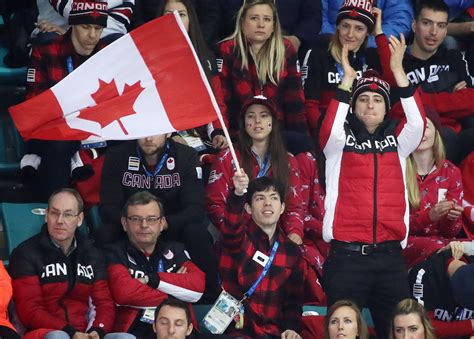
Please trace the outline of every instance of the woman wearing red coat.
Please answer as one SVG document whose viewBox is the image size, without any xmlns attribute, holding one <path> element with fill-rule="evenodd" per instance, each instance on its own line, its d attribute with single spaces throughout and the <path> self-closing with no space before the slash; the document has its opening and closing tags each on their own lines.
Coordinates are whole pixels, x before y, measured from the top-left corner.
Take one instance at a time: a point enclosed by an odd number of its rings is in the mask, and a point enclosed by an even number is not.
<svg viewBox="0 0 474 339">
<path fill-rule="evenodd" d="M 467 237 L 462 233 L 464 226 L 462 218 L 462 205 L 463 189 L 460 169 L 445 159 L 444 146 L 439 132 L 440 120 L 436 113 L 427 111 L 427 126 L 421 143 L 416 151 L 412 153 L 407 161 L 407 171 L 408 193 L 410 205 L 410 227 L 407 247 L 404 251 L 408 266 L 412 267 L 424 260 L 434 252 L 450 242 L 454 238 L 459 237 L 463 238 Z"/>
<path fill-rule="evenodd" d="M 285 200 L 286 208 L 283 217 L 284 230 L 290 239 L 298 244 L 302 244 L 303 236 L 303 223 L 300 193 L 300 185 L 297 160 L 288 153 L 282 141 L 275 105 L 272 101 L 262 96 L 257 96 L 246 102 L 242 110 L 240 121 L 239 140 L 236 151 L 241 166 L 251 179 L 263 176 L 271 176 L 282 182 L 287 191 Z M 232 178 L 236 172 L 229 149 L 220 153 L 214 161 L 207 186 L 207 210 L 213 223 L 220 230 L 224 221 L 224 209 L 229 192 L 233 189 Z"/>
</svg>

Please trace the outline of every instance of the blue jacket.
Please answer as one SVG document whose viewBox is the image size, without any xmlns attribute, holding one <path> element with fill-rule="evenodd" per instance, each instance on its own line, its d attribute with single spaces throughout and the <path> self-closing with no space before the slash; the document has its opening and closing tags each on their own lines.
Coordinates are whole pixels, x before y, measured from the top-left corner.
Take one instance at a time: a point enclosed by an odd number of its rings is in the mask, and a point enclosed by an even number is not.
<svg viewBox="0 0 474 339">
<path fill-rule="evenodd" d="M 308 42 L 312 41 L 316 38 L 321 27 L 321 0 L 280 0 L 276 2 L 280 21 L 285 35 L 295 35 L 301 40 Z M 220 9 L 220 29 L 221 39 L 231 34 L 235 28 L 235 20 L 238 10 L 243 5 L 243 0 L 218 0 Z"/>
<path fill-rule="evenodd" d="M 384 34 L 388 37 L 393 34 L 398 37 L 401 32 L 407 37 L 407 35 L 411 30 L 411 25 L 413 18 L 413 9 L 411 0 L 378 0 L 377 5 L 382 11 L 382 27 Z M 337 13 L 341 6 L 342 6 L 343 0 L 322 0 L 322 18 L 323 22 L 320 34 L 331 34 L 335 32 L 335 25 Z M 369 36 L 369 47 L 376 47 L 374 36 Z"/>
</svg>

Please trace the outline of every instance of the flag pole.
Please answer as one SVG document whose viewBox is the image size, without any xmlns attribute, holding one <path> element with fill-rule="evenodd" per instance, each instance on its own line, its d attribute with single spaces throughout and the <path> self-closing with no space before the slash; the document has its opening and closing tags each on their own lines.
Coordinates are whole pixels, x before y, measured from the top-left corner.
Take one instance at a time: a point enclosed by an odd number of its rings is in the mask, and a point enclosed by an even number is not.
<svg viewBox="0 0 474 339">
<path fill-rule="evenodd" d="M 235 150 L 226 126 L 219 107 L 218 108 L 218 105 L 216 110 L 218 118 L 223 130 L 225 137 L 226 138 L 231 155 L 237 170 L 243 172 L 243 169 L 241 169 L 238 159 L 236 155 Z M 244 193 L 246 193 L 248 189 L 244 189 Z"/>
</svg>

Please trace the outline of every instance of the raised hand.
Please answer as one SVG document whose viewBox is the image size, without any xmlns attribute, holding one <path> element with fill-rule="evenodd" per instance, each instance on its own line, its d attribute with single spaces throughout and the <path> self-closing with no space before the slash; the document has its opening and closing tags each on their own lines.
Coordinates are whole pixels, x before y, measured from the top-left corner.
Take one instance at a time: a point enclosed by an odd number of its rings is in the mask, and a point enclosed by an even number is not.
<svg viewBox="0 0 474 339">
<path fill-rule="evenodd" d="M 375 18 L 375 24 L 374 29 L 372 34 L 375 36 L 382 34 L 383 34 L 382 27 L 382 13 L 381 9 L 377 8 L 378 7 L 373 7 L 372 9 L 372 13 Z"/>
<path fill-rule="evenodd" d="M 232 179 L 235 189 L 234 193 L 238 196 L 241 196 L 246 193 L 248 186 L 249 182 L 249 178 L 242 168 L 238 171 L 236 171 Z"/>
<path fill-rule="evenodd" d="M 347 45 L 343 45 L 341 57 L 341 64 L 343 69 L 344 75 L 341 85 L 348 88 L 352 87 L 353 82 L 356 78 L 357 76 L 356 72 L 352 67 L 349 62 L 348 56 L 348 52 L 349 50 Z"/>
<path fill-rule="evenodd" d="M 405 39 L 403 34 L 400 34 L 400 41 L 394 36 L 390 36 L 389 41 L 389 46 L 391 54 L 390 67 L 392 71 L 395 78 L 396 82 L 399 87 L 405 87 L 409 85 L 408 79 L 403 68 L 403 60 L 407 46 L 406 45 Z"/>
</svg>

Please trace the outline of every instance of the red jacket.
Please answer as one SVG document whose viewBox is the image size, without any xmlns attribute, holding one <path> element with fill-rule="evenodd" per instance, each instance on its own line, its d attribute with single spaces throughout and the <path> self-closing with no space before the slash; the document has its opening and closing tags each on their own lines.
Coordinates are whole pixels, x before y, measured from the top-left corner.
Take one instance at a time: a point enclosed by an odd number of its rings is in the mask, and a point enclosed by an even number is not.
<svg viewBox="0 0 474 339">
<path fill-rule="evenodd" d="M 6 270 L 4 266 L 2 261 L 0 261 L 0 326 L 5 326 L 15 330 L 12 324 L 10 323 L 8 315 L 8 308 L 12 294 L 12 290 L 11 279 Z"/>
<path fill-rule="evenodd" d="M 429 215 L 430 211 L 439 200 L 440 190 L 447 190 L 446 195 L 446 200 L 455 201 L 461 207 L 462 203 L 463 189 L 460 170 L 450 162 L 446 160 L 438 170 L 435 166 L 423 181 L 419 175 L 417 175 L 417 180 L 420 193 L 420 207 L 417 211 L 412 210 L 410 216 L 410 235 L 451 238 L 456 237 L 463 227 L 462 216 L 454 221 L 448 220 L 446 216 L 437 222 L 431 222 Z"/>
<path fill-rule="evenodd" d="M 235 170 L 230 152 L 228 149 L 219 153 L 218 157 L 214 160 L 210 174 L 208 183 L 206 187 L 207 209 L 211 220 L 218 229 L 222 230 L 224 223 L 224 213 L 226 201 L 233 187 L 232 177 L 234 176 Z M 301 204 L 301 193 L 298 169 L 298 163 L 293 155 L 289 154 L 289 186 L 285 201 L 286 206 L 284 214 L 282 216 L 283 226 L 286 234 L 297 233 L 303 240 L 303 212 Z M 255 178 L 260 169 L 256 156 L 253 160 L 253 172 L 250 176 Z M 240 154 L 236 148 L 237 159 L 241 162 Z M 268 175 L 272 175 L 271 166 Z M 247 220 L 251 219 L 248 215 Z"/>
<path fill-rule="evenodd" d="M 114 332 L 126 332 L 134 334 L 139 338 L 152 331 L 151 325 L 140 324 L 140 319 L 143 314 L 143 309 L 156 307 L 170 295 L 187 302 L 197 302 L 204 292 L 205 280 L 205 274 L 191 262 L 184 249 L 184 245 L 174 242 L 165 243 L 161 241 L 158 242 L 152 254 L 147 258 L 144 253 L 134 247 L 129 241 L 108 247 L 108 263 L 109 285 L 114 301 L 118 304 L 117 315 L 114 327 Z M 137 278 L 143 277 L 147 275 L 149 280 L 148 284 L 143 284 Z M 183 274 L 175 273 L 182 266 L 187 267 L 187 273 Z M 163 266 L 163 271 L 158 270 L 160 260 Z"/>
<path fill-rule="evenodd" d="M 278 120 L 282 122 L 283 129 L 305 133 L 306 134 L 308 130 L 306 115 L 304 108 L 304 94 L 299 70 L 297 66 L 297 55 L 290 42 L 285 40 L 286 55 L 284 69 L 280 75 L 280 80 L 277 87 L 269 81 L 263 86 L 261 86 L 258 79 L 255 65 L 251 56 L 249 54 L 249 70 L 243 70 L 241 61 L 236 47 L 231 39 L 220 44 L 219 49 L 219 57 L 221 60 L 221 76 L 224 99 L 228 110 L 229 124 L 229 128 L 231 135 L 236 135 L 239 126 L 238 122 L 243 104 L 256 95 L 262 95 L 275 101 L 278 106 L 277 116 Z"/>
<path fill-rule="evenodd" d="M 405 174 L 406 159 L 418 146 L 422 139 L 425 126 L 425 115 L 419 97 L 412 86 L 398 89 L 405 108 L 406 122 L 397 123 L 386 118 L 373 134 L 369 134 L 366 128 L 352 113 L 348 115 L 350 92 L 338 90 L 328 109 L 320 131 L 320 145 L 326 157 L 326 198 L 325 202 L 326 212 L 323 223 L 323 239 L 328 242 L 334 239 L 347 242 L 378 243 L 399 239 L 405 247 L 408 233 L 409 214 L 405 188 Z"/>
<path fill-rule="evenodd" d="M 93 247 L 90 241 L 76 232 L 77 248 L 68 256 L 64 255 L 61 249 L 55 246 L 50 239 L 45 225 L 41 233 L 29 239 L 18 246 L 11 255 L 9 268 L 13 281 L 13 297 L 18 315 L 21 322 L 28 330 L 33 330 L 45 328 L 65 331 L 72 337 L 75 332 L 97 331 L 101 337 L 112 329 L 115 316 L 115 307 L 108 288 L 106 268 L 102 255 L 99 250 Z M 95 314 L 91 311 L 91 302 L 95 309 Z"/>
<path fill-rule="evenodd" d="M 301 203 L 303 210 L 305 239 L 310 239 L 314 241 L 318 239 L 322 239 L 322 226 L 324 214 L 324 193 L 320 185 L 319 180 L 316 160 L 312 154 L 308 152 L 297 154 L 296 158 L 299 168 L 299 175 L 301 186 Z"/>
</svg>

